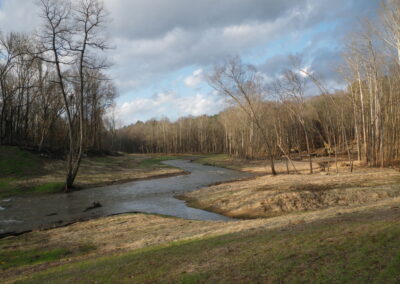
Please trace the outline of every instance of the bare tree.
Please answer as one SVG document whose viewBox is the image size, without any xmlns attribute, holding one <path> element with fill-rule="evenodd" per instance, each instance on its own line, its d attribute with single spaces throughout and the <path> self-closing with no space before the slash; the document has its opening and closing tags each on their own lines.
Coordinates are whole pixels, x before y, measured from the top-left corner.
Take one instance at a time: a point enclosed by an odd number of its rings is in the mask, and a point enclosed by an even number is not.
<svg viewBox="0 0 400 284">
<path fill-rule="evenodd" d="M 66 0 L 41 0 L 42 16 L 45 22 L 42 33 L 40 37 L 42 45 L 40 51 L 42 55 L 53 54 L 46 58 L 42 57 L 42 59 L 55 65 L 58 77 L 58 83 L 62 95 L 68 123 L 69 143 L 68 164 L 65 190 L 67 191 L 72 187 L 80 166 L 84 145 L 84 96 L 87 79 L 88 70 L 93 69 L 100 69 L 104 67 L 104 64 L 99 64 L 94 52 L 90 53 L 91 49 L 105 49 L 105 42 L 99 35 L 104 27 L 102 25 L 105 20 L 105 13 L 102 4 L 97 0 L 81 0 L 76 3 L 72 3 Z M 75 65 L 78 71 L 77 91 L 72 88 L 68 89 L 68 83 L 72 79 L 67 77 L 66 69 Z M 73 120 L 73 110 L 79 121 L 79 126 L 75 126 Z M 76 105 L 72 104 L 75 99 L 79 103 Z"/>
<path fill-rule="evenodd" d="M 12 78 L 10 74 L 15 66 L 19 57 L 26 53 L 26 43 L 28 39 L 24 35 L 16 33 L 11 33 L 7 35 L 0 34 L 0 84 L 1 98 L 0 125 L 0 144 L 2 144 L 4 139 L 5 135 L 4 131 L 7 131 L 8 126 L 4 124 L 6 124 L 6 113 L 9 108 L 8 104 L 9 104 L 13 96 L 16 92 L 18 90 L 18 86 L 12 86 L 10 79 Z"/>
<path fill-rule="evenodd" d="M 273 134 L 268 135 L 265 129 L 262 125 L 260 113 L 260 108 L 265 95 L 264 90 L 264 85 L 261 77 L 253 66 L 244 65 L 238 57 L 232 57 L 227 60 L 224 65 L 215 67 L 214 72 L 208 79 L 209 84 L 219 93 L 233 100 L 234 103 L 245 113 L 252 123 L 254 123 L 261 133 L 263 137 L 266 148 L 270 161 L 271 171 L 273 175 L 277 174 L 275 169 L 274 162 L 276 151 L 274 146 L 276 143 L 276 138 Z M 293 168 L 296 169 L 289 157 L 278 144 L 278 146 L 287 159 L 291 161 Z"/>
<path fill-rule="evenodd" d="M 311 152 L 309 129 L 309 125 L 306 121 L 306 107 L 307 107 L 305 99 L 306 81 L 304 77 L 297 73 L 291 70 L 287 70 L 280 79 L 275 82 L 275 89 L 279 96 L 284 106 L 289 110 L 291 114 L 300 124 L 302 128 L 306 142 L 307 151 L 309 159 L 310 173 L 313 173 L 312 157 Z"/>
</svg>

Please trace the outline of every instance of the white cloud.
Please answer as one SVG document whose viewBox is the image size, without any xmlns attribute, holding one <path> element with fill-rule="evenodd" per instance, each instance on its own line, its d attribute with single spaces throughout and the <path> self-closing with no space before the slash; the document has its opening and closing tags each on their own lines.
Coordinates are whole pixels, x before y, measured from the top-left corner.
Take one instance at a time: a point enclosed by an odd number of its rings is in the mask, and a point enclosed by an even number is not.
<svg viewBox="0 0 400 284">
<path fill-rule="evenodd" d="M 197 1 L 177 0 L 154 0 L 150 1 L 146 0 L 104 0 L 110 12 L 120 17 L 115 17 L 113 25 L 114 32 L 119 36 L 131 38 L 159 38 L 175 28 L 182 28 L 193 31 L 200 31 L 211 27 L 221 27 L 229 25 L 241 23 L 253 20 L 269 20 L 280 16 L 293 7 L 304 5 L 297 1 L 289 0 L 282 0 L 278 1 L 274 0 L 206 0 Z"/>
<path fill-rule="evenodd" d="M 135 77 L 135 87 L 139 88 L 155 82 L 167 74 L 189 66 L 196 65 L 203 69 L 228 55 L 241 54 L 252 48 L 264 45 L 280 37 L 282 33 L 294 35 L 315 24 L 325 20 L 324 15 L 331 12 L 324 9 L 325 5 L 330 5 L 328 0 L 285 1 L 247 0 L 255 5 L 237 0 L 223 0 L 217 5 L 211 0 L 196 1 L 196 3 L 179 0 L 171 0 L 166 2 L 161 0 L 153 0 L 157 3 L 150 6 L 149 2 L 142 0 L 133 1 L 121 0 L 106 0 L 114 20 L 111 29 L 117 49 L 111 53 L 116 67 L 112 72 L 119 81 L 127 81 Z M 187 78 L 186 85 L 192 87 L 199 79 Z M 122 91 L 128 91 L 126 84 L 118 84 Z"/>
<path fill-rule="evenodd" d="M 311 64 L 304 66 L 299 70 L 295 70 L 301 77 L 305 78 L 309 76 L 309 74 L 312 75 L 314 74 L 314 72 L 311 68 Z"/>
<path fill-rule="evenodd" d="M 134 123 L 138 120 L 147 120 L 153 118 L 159 119 L 167 116 L 170 120 L 175 120 L 183 116 L 197 116 L 205 114 L 212 115 L 217 113 L 224 109 L 226 105 L 223 99 L 215 95 L 198 93 L 192 96 L 181 96 L 172 92 L 164 92 L 153 95 L 151 98 L 137 98 L 130 101 L 118 104 L 116 106 L 115 112 L 117 120 L 125 122 L 124 124 Z"/>
<path fill-rule="evenodd" d="M 110 13 L 111 20 L 108 24 L 109 44 L 116 48 L 109 51 L 110 61 L 114 64 L 107 73 L 115 82 L 122 95 L 130 93 L 140 93 L 142 88 L 151 88 L 156 91 L 159 87 L 157 82 L 174 81 L 173 77 L 183 68 L 198 66 L 199 70 L 205 70 L 213 63 L 229 55 L 235 54 L 244 55 L 248 52 L 265 46 L 284 35 L 302 38 L 305 31 L 319 24 L 346 21 L 346 25 L 342 25 L 341 31 L 334 33 L 344 35 L 356 20 L 370 11 L 374 11 L 380 0 L 340 0 L 336 1 L 324 0 L 217 0 L 188 1 L 184 0 L 104 0 L 106 8 Z M 11 31 L 32 31 L 40 26 L 41 21 L 36 0 L 0 0 L 0 30 L 4 32 Z M 154 116 L 161 116 L 163 106 L 166 112 L 188 114 L 179 107 L 178 99 L 185 101 L 186 97 L 174 95 L 175 105 L 164 103 L 157 105 L 163 96 L 154 99 L 138 98 L 118 109 L 132 122 L 136 119 L 149 119 L 154 109 Z M 184 103 L 189 110 L 192 103 L 197 105 L 189 113 L 196 114 L 206 109 L 214 109 L 213 101 L 208 96 L 199 94 L 189 103 Z M 334 72 L 326 71 L 332 63 L 320 64 L 330 57 L 325 48 L 310 68 L 317 74 L 324 73 L 329 80 Z M 178 74 L 180 83 L 192 88 L 198 87 L 204 75 L 194 73 L 185 78 Z M 260 68 L 262 72 L 274 73 L 275 65 L 270 68 Z M 316 57 L 315 52 L 310 52 L 310 57 Z M 306 41 L 314 43 L 315 37 Z M 162 89 L 174 89 L 170 85 Z M 143 113 L 142 117 L 132 113 Z M 339 57 L 335 57 L 335 61 L 340 61 Z"/>
<path fill-rule="evenodd" d="M 189 76 L 185 78 L 184 82 L 186 86 L 194 88 L 202 82 L 204 78 L 203 69 L 197 69 Z"/>
<path fill-rule="evenodd" d="M 38 6 L 36 5 L 34 0 L 1 0 L 2 4 L 0 7 L 0 30 L 4 32 L 5 31 L 14 31 L 21 32 L 32 31 L 39 27 L 40 20 Z"/>
<path fill-rule="evenodd" d="M 192 1 L 182 0 L 134 0 L 104 0 L 106 7 L 109 11 L 111 20 L 108 26 L 110 45 L 116 47 L 109 54 L 114 65 L 109 72 L 110 77 L 114 79 L 122 94 L 161 80 L 169 73 L 182 68 L 195 65 L 204 68 L 227 55 L 240 54 L 254 47 L 265 45 L 283 34 L 301 35 L 301 31 L 323 21 L 334 20 L 357 11 L 366 6 L 370 7 L 380 0 L 370 0 L 368 6 L 364 0 L 342 0 L 338 1 L 320 0 L 306 0 L 302 1 L 286 0 L 221 0 L 217 1 L 211 0 Z M 0 10 L 0 26 L 2 31 L 19 30 L 29 31 L 40 26 L 39 10 L 35 0 L 1 0 L 2 4 Z M 188 78 L 189 85 L 197 83 Z"/>
</svg>

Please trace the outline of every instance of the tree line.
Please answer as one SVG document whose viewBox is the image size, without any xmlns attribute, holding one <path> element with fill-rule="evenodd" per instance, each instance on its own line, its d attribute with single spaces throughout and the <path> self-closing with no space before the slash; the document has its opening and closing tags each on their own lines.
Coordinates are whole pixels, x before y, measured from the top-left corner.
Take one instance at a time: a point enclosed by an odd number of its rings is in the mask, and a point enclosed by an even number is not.
<svg viewBox="0 0 400 284">
<path fill-rule="evenodd" d="M 111 135 L 109 129 L 113 125 L 106 117 L 107 110 L 113 103 L 117 93 L 113 83 L 103 72 L 108 67 L 106 56 L 101 52 L 107 49 L 104 31 L 108 16 L 100 0 L 78 0 L 74 1 L 64 0 L 38 0 L 42 24 L 41 29 L 33 34 L 12 33 L 0 34 L 0 144 L 6 144 L 32 147 L 41 152 L 59 152 L 67 157 L 66 191 L 71 188 L 78 171 L 82 156 L 89 151 L 102 151 L 110 148 Z"/>
<path fill-rule="evenodd" d="M 33 34 L 9 33 L 0 35 L 0 143 L 33 147 L 40 151 L 60 152 L 67 159 L 66 190 L 72 187 L 83 155 L 91 151 L 117 150 L 129 152 L 152 153 L 225 153 L 244 158 L 268 158 L 272 173 L 276 173 L 274 164 L 277 159 L 284 159 L 295 172 L 294 158 L 306 156 L 309 160 L 311 174 L 313 170 L 312 157 L 317 154 L 332 156 L 346 155 L 351 162 L 356 159 L 370 166 L 392 166 L 398 163 L 400 156 L 400 43 L 400 1 L 384 1 L 379 11 L 379 21 L 365 20 L 360 31 L 352 33 L 345 42 L 344 59 L 345 63 L 339 71 L 348 88 L 342 91 L 330 92 L 318 75 L 304 69 L 300 58 L 291 58 L 291 64 L 281 75 L 269 81 L 253 66 L 245 63 L 238 57 L 230 57 L 214 66 L 208 73 L 207 82 L 219 95 L 224 96 L 231 106 L 216 116 L 185 117 L 173 122 L 165 119 L 143 122 L 117 129 L 115 119 L 106 115 L 113 103 L 117 93 L 114 84 L 105 74 L 104 70 L 109 67 L 104 51 L 108 48 L 105 32 L 107 14 L 100 0 L 40 0 L 42 25 L 39 31 Z M 319 96 L 309 96 L 309 87 L 318 88 Z"/>
<path fill-rule="evenodd" d="M 336 120 L 336 113 L 332 109 L 331 105 L 333 99 L 339 107 L 342 103 L 345 108 L 343 112 L 348 114 L 343 119 L 349 119 L 352 110 L 351 105 L 347 104 L 348 94 L 344 92 L 338 92 L 329 96 L 323 95 L 317 96 L 307 99 L 304 106 L 305 110 L 303 121 L 306 128 L 306 133 L 301 123 L 291 113 L 285 103 L 278 101 L 262 101 L 257 104 L 257 110 L 256 114 L 259 118 L 260 129 L 254 119 L 237 106 L 233 106 L 214 116 L 184 117 L 173 123 L 167 119 L 138 122 L 132 125 L 126 126 L 117 130 L 117 137 L 116 148 L 127 152 L 174 154 L 172 153 L 226 153 L 240 158 L 255 159 L 269 158 L 272 149 L 273 160 L 289 157 L 292 160 L 306 154 L 308 147 L 312 155 L 316 149 L 323 149 L 320 155 L 347 154 L 347 148 L 352 147 L 351 154 L 355 155 L 354 145 L 349 145 L 353 131 L 348 125 L 343 129 L 340 121 Z M 335 122 L 328 128 L 324 126 L 326 121 Z M 293 103 L 291 108 L 300 107 Z M 267 138 L 269 145 L 265 143 Z"/>
<path fill-rule="evenodd" d="M 340 68 L 340 74 L 348 87 L 343 91 L 330 92 L 318 75 L 302 68 L 301 58 L 290 58 L 291 65 L 271 83 L 255 67 L 244 63 L 239 57 L 231 57 L 216 65 L 209 73 L 207 79 L 210 86 L 231 103 L 231 107 L 215 116 L 187 117 L 171 123 L 168 119 L 140 122 L 120 129 L 117 135 L 120 149 L 145 153 L 185 153 L 189 152 L 206 153 L 226 153 L 245 158 L 269 158 L 272 172 L 275 173 L 274 160 L 284 158 L 289 164 L 298 153 L 304 153 L 310 161 L 310 172 L 313 172 L 312 158 L 316 153 L 335 156 L 339 154 L 347 156 L 350 161 L 352 170 L 353 160 L 357 160 L 371 166 L 392 166 L 399 162 L 400 154 L 400 31 L 400 1 L 384 1 L 379 11 L 379 21 L 365 20 L 360 31 L 352 33 L 345 44 L 344 57 L 345 64 Z M 308 96 L 309 87 L 317 88 L 320 94 L 316 96 Z"/>
</svg>

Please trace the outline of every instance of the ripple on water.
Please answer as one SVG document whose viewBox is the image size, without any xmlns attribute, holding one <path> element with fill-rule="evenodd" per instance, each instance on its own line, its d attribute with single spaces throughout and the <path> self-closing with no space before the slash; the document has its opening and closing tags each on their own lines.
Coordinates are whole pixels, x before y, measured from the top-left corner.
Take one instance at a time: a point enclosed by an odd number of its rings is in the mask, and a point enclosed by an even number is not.
<svg viewBox="0 0 400 284">
<path fill-rule="evenodd" d="M 166 161 L 165 164 L 183 169 L 191 174 L 166 178 L 145 180 L 118 185 L 107 186 L 79 191 L 66 195 L 51 195 L 29 196 L 22 197 L 12 200 L 12 206 L 4 200 L 0 200 L 0 204 L 7 209 L 0 211 L 0 231 L 9 232 L 20 232 L 48 226 L 54 226 L 59 225 L 59 219 L 66 223 L 83 218 L 87 219 L 129 212 L 138 212 L 168 215 L 188 219 L 215 221 L 229 221 L 230 219 L 222 215 L 194 208 L 188 207 L 184 201 L 174 198 L 174 195 L 184 193 L 216 183 L 252 176 L 251 174 L 215 167 L 193 164 L 188 161 L 181 160 Z M 95 201 L 101 203 L 102 207 L 92 211 L 82 212 Z M 50 212 L 58 212 L 57 217 Z"/>
<path fill-rule="evenodd" d="M 9 224 L 18 223 L 22 223 L 22 221 L 18 220 L 11 219 L 7 220 L 0 220 L 0 224 Z"/>
</svg>

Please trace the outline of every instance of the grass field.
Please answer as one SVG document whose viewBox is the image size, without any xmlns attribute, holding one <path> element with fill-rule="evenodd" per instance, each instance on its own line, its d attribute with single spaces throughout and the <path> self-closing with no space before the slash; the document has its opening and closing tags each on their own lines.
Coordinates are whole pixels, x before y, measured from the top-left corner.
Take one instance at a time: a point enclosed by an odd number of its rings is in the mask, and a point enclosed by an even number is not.
<svg viewBox="0 0 400 284">
<path fill-rule="evenodd" d="M 221 167 L 234 168 L 238 168 L 240 167 L 235 167 L 232 162 L 235 159 L 233 159 L 226 154 L 216 154 L 214 155 L 204 155 L 195 160 L 198 163 L 205 165 L 217 166 Z"/>
<path fill-rule="evenodd" d="M 265 229 L 261 226 L 234 233 L 224 234 L 214 237 L 203 237 L 160 244 L 122 253 L 110 254 L 86 260 L 78 260 L 72 263 L 62 264 L 56 267 L 43 266 L 34 273 L 20 279 L 19 283 L 368 283 L 398 283 L 400 279 L 400 221 L 399 210 L 394 208 L 364 213 L 344 215 L 311 223 L 286 226 L 270 230 Z M 46 261 L 53 257 L 65 257 L 65 250 L 54 250 L 49 252 L 43 252 L 38 259 Z M 27 261 L 19 262 L 11 260 L 19 265 L 26 265 Z"/>
<path fill-rule="evenodd" d="M 139 165 L 140 168 L 146 168 L 144 169 L 156 167 L 170 168 L 173 167 L 165 164 L 162 164 L 161 162 L 169 160 L 179 159 L 183 158 L 181 156 L 167 155 L 163 156 L 154 156 L 150 158 L 145 159 L 140 162 Z"/>
<path fill-rule="evenodd" d="M 45 183 L 37 185 L 23 186 L 18 186 L 18 181 L 35 177 L 44 173 L 44 161 L 39 156 L 26 151 L 21 150 L 17 147 L 5 146 L 0 146 L 0 198 L 12 196 L 17 193 L 39 192 L 46 193 L 60 190 L 62 183 L 54 182 Z"/>
</svg>

